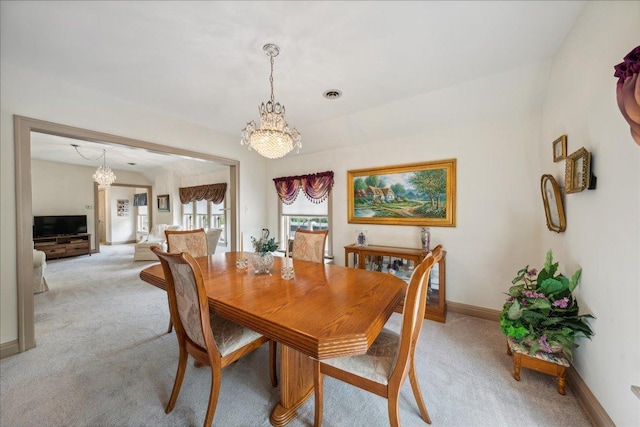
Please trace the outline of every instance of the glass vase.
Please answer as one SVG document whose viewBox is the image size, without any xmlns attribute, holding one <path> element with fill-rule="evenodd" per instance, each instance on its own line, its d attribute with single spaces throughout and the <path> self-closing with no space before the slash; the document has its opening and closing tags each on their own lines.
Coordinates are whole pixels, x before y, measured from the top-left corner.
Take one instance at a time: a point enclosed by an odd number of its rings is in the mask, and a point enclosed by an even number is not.
<svg viewBox="0 0 640 427">
<path fill-rule="evenodd" d="M 254 253 L 252 259 L 252 263 L 254 267 L 255 274 L 270 274 L 272 267 L 274 263 L 274 258 L 272 253 L 269 252 L 265 253 Z"/>
</svg>

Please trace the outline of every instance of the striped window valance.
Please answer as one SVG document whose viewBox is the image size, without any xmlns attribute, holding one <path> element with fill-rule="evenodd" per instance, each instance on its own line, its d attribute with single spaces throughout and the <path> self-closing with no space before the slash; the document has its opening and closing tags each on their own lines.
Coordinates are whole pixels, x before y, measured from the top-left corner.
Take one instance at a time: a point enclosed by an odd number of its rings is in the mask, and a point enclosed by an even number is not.
<svg viewBox="0 0 640 427">
<path fill-rule="evenodd" d="M 305 175 L 275 178 L 273 179 L 278 195 L 284 204 L 292 204 L 296 199 L 301 189 L 307 198 L 314 203 L 320 203 L 327 199 L 334 183 L 334 174 L 332 170 L 318 173 Z"/>
<path fill-rule="evenodd" d="M 225 197 L 227 187 L 227 183 L 219 183 L 215 184 L 201 185 L 199 186 L 179 188 L 179 194 L 182 205 L 183 204 L 189 203 L 194 201 L 205 200 L 213 202 L 215 204 L 219 204 L 223 202 Z"/>
</svg>

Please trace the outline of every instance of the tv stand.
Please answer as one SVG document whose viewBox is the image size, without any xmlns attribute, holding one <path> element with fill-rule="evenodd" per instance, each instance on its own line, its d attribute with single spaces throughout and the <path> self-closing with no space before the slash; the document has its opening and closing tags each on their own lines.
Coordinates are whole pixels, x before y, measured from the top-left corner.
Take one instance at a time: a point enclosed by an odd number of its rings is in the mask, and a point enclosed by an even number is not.
<svg viewBox="0 0 640 427">
<path fill-rule="evenodd" d="M 35 249 L 45 252 L 47 260 L 48 259 L 67 257 L 83 255 L 91 255 L 91 234 L 82 234 L 62 235 L 47 237 L 39 237 L 33 239 Z"/>
</svg>

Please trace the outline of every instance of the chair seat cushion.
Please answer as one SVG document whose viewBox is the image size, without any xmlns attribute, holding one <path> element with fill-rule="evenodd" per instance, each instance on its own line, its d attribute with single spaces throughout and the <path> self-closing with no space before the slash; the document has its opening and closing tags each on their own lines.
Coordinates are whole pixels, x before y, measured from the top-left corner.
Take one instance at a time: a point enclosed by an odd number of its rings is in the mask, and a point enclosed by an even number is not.
<svg viewBox="0 0 640 427">
<path fill-rule="evenodd" d="M 357 375 L 371 380 L 384 385 L 388 385 L 388 380 L 395 365 L 400 342 L 400 336 L 395 332 L 388 329 L 384 328 L 370 347 L 365 355 L 361 355 L 340 357 L 331 359 L 323 360 L 322 363 Z"/>
<path fill-rule="evenodd" d="M 210 322 L 215 342 L 222 357 L 262 337 L 259 333 L 233 322 L 213 313 L 210 313 Z"/>
</svg>

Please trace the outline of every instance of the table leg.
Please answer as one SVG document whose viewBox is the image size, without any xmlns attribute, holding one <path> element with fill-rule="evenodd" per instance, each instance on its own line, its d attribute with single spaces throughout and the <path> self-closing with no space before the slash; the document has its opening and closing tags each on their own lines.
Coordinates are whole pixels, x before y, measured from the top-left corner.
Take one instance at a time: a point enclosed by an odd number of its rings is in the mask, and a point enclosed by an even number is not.
<svg viewBox="0 0 640 427">
<path fill-rule="evenodd" d="M 314 390 L 313 383 L 313 365 L 311 360 L 308 356 L 297 351 L 285 345 L 281 345 L 280 389 L 281 399 L 271 413 L 270 421 L 273 426 L 284 426 L 296 415 L 296 411 L 312 394 Z"/>
</svg>

